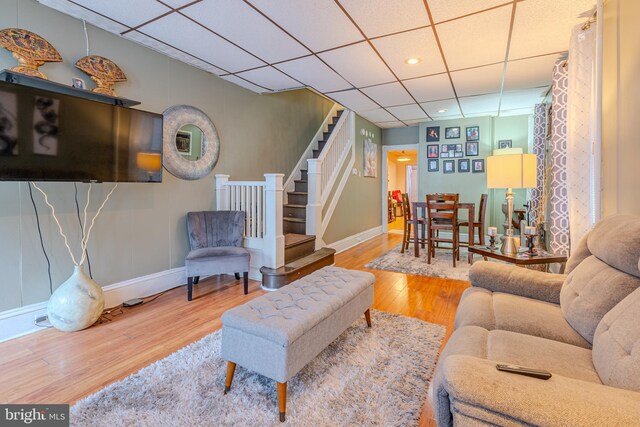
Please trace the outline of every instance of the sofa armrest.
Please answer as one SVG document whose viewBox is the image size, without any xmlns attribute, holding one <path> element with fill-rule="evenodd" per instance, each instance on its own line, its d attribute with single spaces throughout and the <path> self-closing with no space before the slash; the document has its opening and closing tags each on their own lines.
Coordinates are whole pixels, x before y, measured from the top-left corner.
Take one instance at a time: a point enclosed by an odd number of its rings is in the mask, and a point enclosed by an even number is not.
<svg viewBox="0 0 640 427">
<path fill-rule="evenodd" d="M 484 288 L 494 292 L 501 292 L 535 299 L 552 303 L 559 304 L 560 295 L 560 291 L 567 275 L 548 273 L 518 267 L 512 264 L 505 264 L 493 262 L 481 261 L 473 264 L 469 272 L 470 281 L 472 286 Z"/>
<path fill-rule="evenodd" d="M 497 425 L 544 425 L 548 426 L 571 425 L 593 426 L 608 425 L 638 425 L 640 421 L 640 393 L 570 378 L 555 374 L 547 381 L 499 371 L 495 368 L 496 362 L 469 356 L 453 355 L 446 358 L 443 368 L 444 384 L 449 400 L 454 423 L 457 416 L 461 419 L 474 419 Z"/>
</svg>

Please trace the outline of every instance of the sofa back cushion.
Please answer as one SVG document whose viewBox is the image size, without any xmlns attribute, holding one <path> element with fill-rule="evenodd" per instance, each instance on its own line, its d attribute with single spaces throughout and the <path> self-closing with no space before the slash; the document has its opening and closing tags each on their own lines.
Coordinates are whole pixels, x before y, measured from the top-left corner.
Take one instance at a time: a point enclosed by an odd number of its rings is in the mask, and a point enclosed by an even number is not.
<svg viewBox="0 0 640 427">
<path fill-rule="evenodd" d="M 638 316 L 640 312 L 640 288 L 624 299 L 605 315 L 596 330 L 593 345 L 593 363 L 600 378 L 605 385 L 637 391 L 640 391 L 640 324 Z"/>
<path fill-rule="evenodd" d="M 560 302 L 563 314 L 570 325 L 584 338 L 591 343 L 596 329 L 605 314 L 636 289 L 640 287 L 640 272 L 637 267 L 640 256 L 640 216 L 632 215 L 615 215 L 606 218 L 599 223 L 578 246 L 575 255 L 581 257 L 591 253 L 580 262 L 573 266 L 560 292 Z"/>
</svg>

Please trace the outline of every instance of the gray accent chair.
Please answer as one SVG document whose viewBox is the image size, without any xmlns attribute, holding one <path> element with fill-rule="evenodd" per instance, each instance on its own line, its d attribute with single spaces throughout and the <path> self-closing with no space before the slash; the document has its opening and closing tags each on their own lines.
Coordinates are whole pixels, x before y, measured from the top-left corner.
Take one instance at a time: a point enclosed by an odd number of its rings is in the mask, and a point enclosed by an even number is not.
<svg viewBox="0 0 640 427">
<path fill-rule="evenodd" d="M 560 275 L 545 273 L 492 262 L 475 263 L 470 272 L 471 287 L 464 292 L 456 314 L 455 330 L 442 352 L 435 373 L 431 391 L 436 419 L 439 426 L 463 425 L 640 425 L 640 216 L 616 215 L 604 219 L 581 241 L 567 263 L 566 274 Z M 552 372 L 552 378 L 548 381 L 497 371 L 496 363 L 513 364 Z"/>
<path fill-rule="evenodd" d="M 192 301 L 192 292 L 193 284 L 198 284 L 200 276 L 235 273 L 236 280 L 239 280 L 239 273 L 243 272 L 244 286 L 244 294 L 248 294 L 248 275 L 250 263 L 250 254 L 248 250 L 242 247 L 245 218 L 245 213 L 241 211 L 203 211 L 201 212 L 188 212 L 187 217 L 187 229 L 189 238 L 190 250 L 185 260 L 185 266 L 188 283 L 188 300 Z"/>
</svg>

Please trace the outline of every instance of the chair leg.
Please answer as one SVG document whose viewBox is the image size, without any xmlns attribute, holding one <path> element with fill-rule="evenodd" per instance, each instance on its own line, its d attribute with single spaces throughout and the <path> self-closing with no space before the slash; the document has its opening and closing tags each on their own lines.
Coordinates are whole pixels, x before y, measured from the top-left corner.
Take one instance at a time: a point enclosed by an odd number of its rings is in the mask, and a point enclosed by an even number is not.
<svg viewBox="0 0 640 427">
<path fill-rule="evenodd" d="M 372 327 L 370 311 L 370 309 L 367 309 L 364 314 L 365 314 L 365 318 L 367 323 L 367 325 L 370 329 Z"/>
<path fill-rule="evenodd" d="M 401 253 L 404 253 L 405 249 L 405 245 L 407 244 L 407 229 L 408 225 L 409 224 L 405 223 L 403 229 L 403 239 L 401 249 Z"/>
<path fill-rule="evenodd" d="M 240 279 L 240 273 L 236 272 L 235 275 L 235 279 L 238 280 Z"/>
<path fill-rule="evenodd" d="M 426 224 L 423 224 L 422 226 L 421 239 L 422 237 L 421 248 L 425 249 L 426 235 Z"/>
<path fill-rule="evenodd" d="M 455 227 L 453 229 L 453 252 L 452 256 L 453 260 L 453 266 L 455 269 L 456 265 L 456 259 L 458 256 L 458 249 L 459 245 L 458 238 L 458 234 Z"/>
<path fill-rule="evenodd" d="M 193 280 L 193 284 L 198 284 L 199 282 L 200 276 L 195 276 Z"/>
<path fill-rule="evenodd" d="M 287 382 L 283 383 L 277 382 L 278 406 L 279 404 L 279 416 L 280 422 L 285 422 L 286 418 L 286 404 Z"/>
<path fill-rule="evenodd" d="M 484 246 L 485 244 L 484 228 L 483 226 L 479 226 L 478 229 L 479 241 L 480 245 Z"/>
<path fill-rule="evenodd" d="M 248 272 L 243 272 L 244 291 L 244 294 L 247 295 L 248 293 Z"/>
<path fill-rule="evenodd" d="M 188 301 L 191 301 L 192 299 L 193 280 L 193 277 L 188 277 L 188 284 L 187 282 L 188 289 Z"/>
<path fill-rule="evenodd" d="M 225 385 L 224 393 L 225 395 L 230 391 L 235 371 L 236 365 L 236 363 L 229 361 L 228 361 L 226 378 Z"/>
</svg>

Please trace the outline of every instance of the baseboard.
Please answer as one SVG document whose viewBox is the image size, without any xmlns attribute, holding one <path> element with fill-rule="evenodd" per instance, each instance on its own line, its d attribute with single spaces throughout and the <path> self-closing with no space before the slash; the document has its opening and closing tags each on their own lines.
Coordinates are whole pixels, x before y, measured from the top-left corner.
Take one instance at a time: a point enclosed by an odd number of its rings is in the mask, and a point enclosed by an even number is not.
<svg viewBox="0 0 640 427">
<path fill-rule="evenodd" d="M 382 234 L 382 226 L 378 226 L 373 228 L 356 234 L 332 243 L 325 245 L 328 247 L 335 249 L 338 254 L 357 245 L 363 242 L 371 239 L 377 236 Z"/>
</svg>

